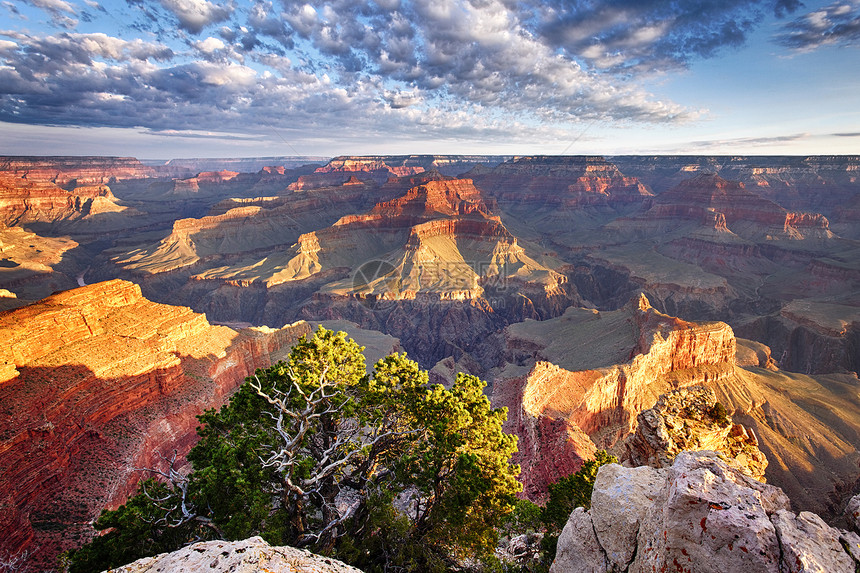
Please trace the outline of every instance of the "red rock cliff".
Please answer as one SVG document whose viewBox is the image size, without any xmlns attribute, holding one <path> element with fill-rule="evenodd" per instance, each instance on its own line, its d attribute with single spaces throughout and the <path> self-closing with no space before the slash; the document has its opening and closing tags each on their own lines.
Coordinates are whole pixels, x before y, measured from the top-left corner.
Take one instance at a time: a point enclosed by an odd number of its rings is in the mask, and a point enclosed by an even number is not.
<svg viewBox="0 0 860 573">
<path fill-rule="evenodd" d="M 196 440 L 196 416 L 206 408 L 219 407 L 253 369 L 266 366 L 283 354 L 298 337 L 311 331 L 305 322 L 279 329 L 248 329 L 241 331 L 209 324 L 205 317 L 186 308 L 153 303 L 143 298 L 137 285 L 116 279 L 60 293 L 35 304 L 0 314 L 0 338 L 8 342 L 0 348 L 0 526 L 3 552 L 13 554 L 29 549 L 36 564 L 50 566 L 58 552 L 77 545 L 92 533 L 85 524 L 97 516 L 102 507 L 115 507 L 131 493 L 139 476 L 132 468 L 152 466 L 175 449 L 183 456 Z"/>
<path fill-rule="evenodd" d="M 660 395 L 674 388 L 712 382 L 729 376 L 735 369 L 736 342 L 731 328 L 722 322 L 692 323 L 662 314 L 653 309 L 643 295 L 623 308 L 602 318 L 599 312 L 588 324 L 564 326 L 567 316 L 557 319 L 560 329 L 553 337 L 565 336 L 576 347 L 581 336 L 581 344 L 608 345 L 610 349 L 594 349 L 595 361 L 582 370 L 570 370 L 549 361 L 564 362 L 553 356 L 553 346 L 543 349 L 526 339 L 518 340 L 517 328 L 508 327 L 508 347 L 530 352 L 535 361 L 527 375 L 511 380 L 498 380 L 494 389 L 496 404 L 509 406 L 509 429 L 520 435 L 520 450 L 517 461 L 523 466 L 523 479 L 528 497 L 541 498 L 549 483 L 578 469 L 582 460 L 591 457 L 595 447 L 611 448 L 634 429 L 637 414 L 654 405 Z M 618 363 L 607 363 L 601 356 L 621 358 Z M 553 464 L 543 463 L 547 459 L 555 459 Z M 618 334 L 606 335 L 614 329 Z"/>
</svg>

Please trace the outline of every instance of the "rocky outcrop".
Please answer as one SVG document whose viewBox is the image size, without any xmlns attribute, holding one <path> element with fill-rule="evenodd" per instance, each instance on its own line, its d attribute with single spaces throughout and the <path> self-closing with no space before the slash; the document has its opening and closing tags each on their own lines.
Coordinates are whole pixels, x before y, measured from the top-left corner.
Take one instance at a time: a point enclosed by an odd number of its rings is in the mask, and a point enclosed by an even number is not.
<svg viewBox="0 0 860 573">
<path fill-rule="evenodd" d="M 402 156 L 342 156 L 331 159 L 327 165 L 316 170 L 320 173 L 349 172 L 363 172 L 387 170 L 393 175 L 398 176 L 436 170 L 446 175 L 457 176 L 468 171 L 477 165 L 494 166 L 510 158 L 510 156 L 466 155 L 406 155 Z"/>
<path fill-rule="evenodd" d="M 68 191 L 50 183 L 37 182 L 33 184 L 27 180 L 7 179 L 0 172 L 0 222 L 10 225 L 37 222 L 48 222 L 53 223 L 90 217 L 105 213 L 124 212 L 127 208 L 118 204 L 108 185 L 100 184 L 96 185 L 76 186 Z"/>
<path fill-rule="evenodd" d="M 0 223 L 0 286 L 16 293 L 18 298 L 31 301 L 40 299 L 56 291 L 73 288 L 75 284 L 74 266 L 67 263 L 71 251 L 78 247 L 77 242 L 65 237 L 53 238 L 43 237 L 19 227 L 7 227 Z"/>
<path fill-rule="evenodd" d="M 577 469 L 582 459 L 588 459 L 596 448 L 612 448 L 633 431 L 638 413 L 654 405 L 660 395 L 672 389 L 724 380 L 734 372 L 736 344 L 731 328 L 724 323 L 692 323 L 662 314 L 652 308 L 644 296 L 639 296 L 621 310 L 608 313 L 571 309 L 552 323 L 513 325 L 506 330 L 509 362 L 533 365 L 525 376 L 494 380 L 493 403 L 509 407 L 508 429 L 520 435 L 520 449 L 517 460 L 524 468 L 525 493 L 539 499 L 548 484 Z M 590 347 L 589 353 L 576 353 L 578 347 Z M 555 457 L 561 463 L 547 464 L 543 460 Z M 546 432 L 546 426 L 560 426 L 555 432 Z"/>
<path fill-rule="evenodd" d="M 271 546 L 260 537 L 254 537 L 241 541 L 219 541 L 199 542 L 176 551 L 138 560 L 133 563 L 111 570 L 115 573 L 154 573 L 166 571 L 173 573 L 196 573 L 200 571 L 208 571 L 215 573 L 360 573 L 358 569 L 349 566 L 335 559 L 319 556 L 308 551 L 285 546 Z"/>
<path fill-rule="evenodd" d="M 3 547 L 12 555 L 29 549 L 36 564 L 49 564 L 59 552 L 77 544 L 93 533 L 85 524 L 95 518 L 103 507 L 116 507 L 132 492 L 140 475 L 131 468 L 154 467 L 175 450 L 183 457 L 196 440 L 197 415 L 207 408 L 220 407 L 248 374 L 286 355 L 292 343 L 311 329 L 305 322 L 278 329 L 256 328 L 240 330 L 211 325 L 204 316 L 185 308 L 152 303 L 142 297 L 139 286 L 118 279 L 60 293 L 31 305 L 0 314 L 0 371 L 4 377 L 0 380 L 0 526 Z"/>
<path fill-rule="evenodd" d="M 609 449 L 622 458 L 624 440 L 636 430 L 638 414 L 653 407 L 663 393 L 699 385 L 712 389 L 734 423 L 743 426 L 749 439 L 758 439 L 758 448 L 767 458 L 766 478 L 789 493 L 796 509 L 813 511 L 829 518 L 842 511 L 844 500 L 858 481 L 860 409 L 846 397 L 856 390 L 857 378 L 850 374 L 811 377 L 776 369 L 766 346 L 746 341 L 738 343 L 725 323 L 676 322 L 652 309 L 643 313 L 636 305 L 612 312 L 570 308 L 560 317 L 539 322 L 529 321 L 508 326 L 500 343 L 503 365 L 491 371 L 493 404 L 509 407 L 507 430 L 520 436 L 517 462 L 524 468 L 523 477 L 526 495 L 537 501 L 544 495 L 546 485 L 578 469 L 584 459 L 590 459 L 597 448 Z M 648 326 L 648 313 L 665 329 L 652 339 L 650 349 L 640 341 L 640 325 Z M 742 432 L 728 439 L 748 442 Z M 756 455 L 747 459 L 756 466 Z"/>
<path fill-rule="evenodd" d="M 754 480 L 713 452 L 681 452 L 669 469 L 627 468 L 612 464 L 601 467 L 595 481 L 590 510 L 579 508 L 573 512 L 559 539 L 557 556 L 550 571 L 556 573 L 629 571 L 637 573 L 667 571 L 710 573 L 744 571 L 748 573 L 818 571 L 853 573 L 860 564 L 860 535 L 828 527 L 817 515 L 807 512 L 791 513 L 787 496 L 779 489 Z"/>
<path fill-rule="evenodd" d="M 625 441 L 626 453 L 623 460 L 635 466 L 669 467 L 680 452 L 687 451 L 710 450 L 736 461 L 740 471 L 760 481 L 765 481 L 766 457 L 758 448 L 758 441 L 753 432 L 741 425 L 732 423 L 724 406 L 717 402 L 715 393 L 711 388 L 691 387 L 670 392 L 661 396 L 656 405 L 638 415 L 635 433 Z"/>
</svg>

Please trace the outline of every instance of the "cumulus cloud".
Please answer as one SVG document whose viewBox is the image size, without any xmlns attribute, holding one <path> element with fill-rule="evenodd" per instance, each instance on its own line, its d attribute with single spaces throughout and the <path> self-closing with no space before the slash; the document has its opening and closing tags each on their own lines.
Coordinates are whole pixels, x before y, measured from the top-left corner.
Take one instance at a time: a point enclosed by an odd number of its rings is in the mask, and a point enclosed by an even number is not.
<svg viewBox="0 0 860 573">
<path fill-rule="evenodd" d="M 860 43 L 860 1 L 852 0 L 835 3 L 823 8 L 808 13 L 785 25 L 777 37 L 777 41 L 783 45 L 801 51 L 807 51 L 829 45 L 859 47 Z"/>
<path fill-rule="evenodd" d="M 232 4 L 214 3 L 204 0 L 160 0 L 163 7 L 176 16 L 182 28 L 192 33 L 198 34 L 206 27 L 223 21 L 229 18 L 234 8 Z"/>
<path fill-rule="evenodd" d="M 78 24 L 78 20 L 72 17 L 77 15 L 76 9 L 69 3 L 64 0 L 26 0 L 27 3 L 46 12 L 50 15 L 52 21 L 55 26 L 67 29 L 72 29 Z"/>
<path fill-rule="evenodd" d="M 641 87 L 641 78 L 741 45 L 766 14 L 787 15 L 800 8 L 799 0 L 436 0 L 234 0 L 228 3 L 205 0 L 128 0 L 123 14 L 103 16 L 121 20 L 141 37 L 132 40 L 109 34 L 60 33 L 39 35 L 11 31 L 0 33 L 0 120 L 28 123 L 138 127 L 159 131 L 244 132 L 277 128 L 337 133 L 344 126 L 367 133 L 519 138 L 554 137 L 585 122 L 679 123 L 696 119 L 702 112 L 690 106 L 656 97 Z M 823 28 L 846 15 L 835 6 L 820 16 L 798 19 Z M 61 15 L 74 16 L 74 6 L 65 0 L 30 0 Z M 102 8 L 92 0 L 85 0 L 96 18 L 103 17 Z"/>
</svg>

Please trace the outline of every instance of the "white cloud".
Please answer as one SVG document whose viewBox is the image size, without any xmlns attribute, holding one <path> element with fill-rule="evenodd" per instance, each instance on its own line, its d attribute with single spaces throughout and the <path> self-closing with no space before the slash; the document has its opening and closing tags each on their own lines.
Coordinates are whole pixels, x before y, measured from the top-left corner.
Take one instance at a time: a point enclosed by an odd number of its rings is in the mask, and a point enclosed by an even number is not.
<svg viewBox="0 0 860 573">
<path fill-rule="evenodd" d="M 64 12 L 75 15 L 76 11 L 72 5 L 63 0 L 27 0 L 33 5 L 49 12 Z"/>
<path fill-rule="evenodd" d="M 202 41 L 196 42 L 193 44 L 195 48 L 207 54 L 211 54 L 219 50 L 223 50 L 225 46 L 224 42 L 217 38 L 209 37 Z"/>
<path fill-rule="evenodd" d="M 215 4 L 206 0 L 160 0 L 163 6 L 177 17 L 182 27 L 192 33 L 199 33 L 207 26 L 226 20 L 233 12 L 232 4 L 225 5 L 221 3 Z"/>
</svg>

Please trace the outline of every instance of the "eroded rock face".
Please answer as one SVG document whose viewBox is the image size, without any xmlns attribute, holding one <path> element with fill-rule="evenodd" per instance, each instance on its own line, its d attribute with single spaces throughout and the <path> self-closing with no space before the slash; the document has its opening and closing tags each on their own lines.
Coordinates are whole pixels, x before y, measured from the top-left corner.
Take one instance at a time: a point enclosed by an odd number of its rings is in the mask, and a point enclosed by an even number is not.
<svg viewBox="0 0 860 573">
<path fill-rule="evenodd" d="M 533 209 L 548 207 L 567 210 L 585 207 L 612 206 L 631 204 L 642 204 L 652 197 L 650 190 L 634 177 L 626 177 L 615 165 L 601 157 L 592 156 L 569 157 L 533 156 L 515 158 L 499 165 L 491 171 L 475 174 L 476 181 L 482 188 L 491 189 L 493 194 L 500 202 L 525 205 Z"/>
<path fill-rule="evenodd" d="M 796 515 L 789 510 L 789 500 L 781 490 L 752 479 L 714 452 L 681 452 L 670 469 L 662 470 L 644 467 L 626 468 L 613 464 L 600 467 L 595 484 L 591 510 L 575 510 L 559 539 L 558 555 L 551 569 L 552 573 L 628 571 L 633 572 L 651 572 L 666 571 L 718 573 L 741 571 L 745 573 L 799 571 L 826 571 L 851 573 L 859 563 L 854 556 L 859 548 L 857 535 L 828 527 L 816 514 L 804 513 Z M 586 559 L 571 559 L 570 555 L 581 550 Z"/>
<path fill-rule="evenodd" d="M 590 458 L 596 448 L 612 448 L 633 431 L 637 415 L 654 404 L 660 395 L 674 388 L 724 380 L 734 372 L 736 344 L 731 328 L 724 323 L 692 323 L 662 314 L 652 308 L 643 295 L 634 299 L 622 310 L 606 313 L 582 310 L 572 311 L 551 323 L 513 325 L 507 329 L 509 360 L 514 363 L 534 364 L 525 376 L 494 381 L 494 403 L 509 407 L 508 429 L 520 435 L 520 449 L 516 462 L 522 464 L 526 495 L 539 499 L 548 484 L 578 469 L 581 460 Z M 600 345 L 587 354 L 574 351 L 590 343 Z M 544 463 L 545 458 L 556 458 L 556 463 Z M 559 425 L 554 433 L 545 430 Z M 532 325 L 540 335 L 530 333 Z"/>
<path fill-rule="evenodd" d="M 625 442 L 626 454 L 625 459 L 635 466 L 650 466 L 659 468 L 671 466 L 675 458 L 681 451 L 700 450 L 715 451 L 736 461 L 744 473 L 760 481 L 764 481 L 765 470 L 768 463 L 766 457 L 758 448 L 758 440 L 752 431 L 739 424 L 733 424 L 722 404 L 717 408 L 716 394 L 711 388 L 693 387 L 676 390 L 662 395 L 654 407 L 638 414 L 636 432 Z"/>
<path fill-rule="evenodd" d="M 238 330 L 209 324 L 205 316 L 184 308 L 153 303 L 142 297 L 139 286 L 118 279 L 59 293 L 31 305 L 0 314 L 0 438 L 0 532 L 3 548 L 12 555 L 30 549 L 33 563 L 51 567 L 58 552 L 79 544 L 94 532 L 86 525 L 105 507 L 116 507 L 126 499 L 141 476 L 131 468 L 154 467 L 176 450 L 183 457 L 196 441 L 197 415 L 207 408 L 220 407 L 246 376 L 284 356 L 298 337 L 311 331 L 305 322 L 279 329 L 253 328 Z"/>
<path fill-rule="evenodd" d="M 2 156 L 0 160 L 0 171 L 13 177 L 30 181 L 48 182 L 64 187 L 71 183 L 79 185 L 107 184 L 111 181 L 151 177 L 155 174 L 153 169 L 142 164 L 137 159 L 130 157 L 72 156 L 39 157 L 21 156 Z"/>
<path fill-rule="evenodd" d="M 246 540 L 233 542 L 221 541 L 200 542 L 174 552 L 141 559 L 130 564 L 110 570 L 117 573 L 155 573 L 160 572 L 183 573 L 196 573 L 202 571 L 218 573 L 361 573 L 361 571 L 337 560 L 317 555 L 308 551 L 285 546 L 271 546 L 260 537 L 253 537 Z"/>
</svg>

